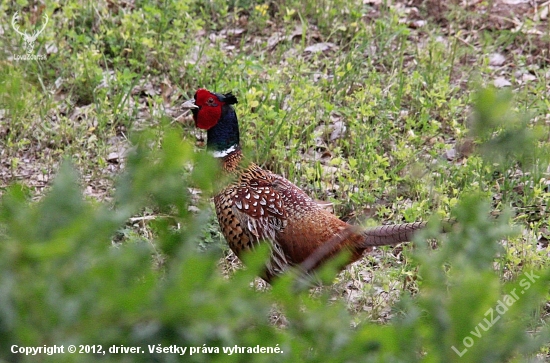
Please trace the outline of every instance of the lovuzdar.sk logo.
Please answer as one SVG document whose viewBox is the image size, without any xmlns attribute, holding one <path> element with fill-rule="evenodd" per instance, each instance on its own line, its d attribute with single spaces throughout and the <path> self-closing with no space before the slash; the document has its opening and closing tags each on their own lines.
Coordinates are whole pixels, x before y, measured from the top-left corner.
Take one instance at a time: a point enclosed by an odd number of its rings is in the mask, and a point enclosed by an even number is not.
<svg viewBox="0 0 550 363">
<path fill-rule="evenodd" d="M 14 55 L 15 60 L 38 60 L 36 59 L 44 60 L 46 55 L 38 55 L 32 54 L 35 44 L 37 38 L 45 29 L 49 19 L 45 13 L 43 16 L 43 22 L 42 26 L 38 29 L 36 29 L 29 33 L 26 31 L 23 32 L 19 30 L 18 22 L 20 19 L 19 13 L 16 11 L 12 18 L 11 24 L 16 33 L 23 37 L 25 54 L 23 55 Z"/>
</svg>

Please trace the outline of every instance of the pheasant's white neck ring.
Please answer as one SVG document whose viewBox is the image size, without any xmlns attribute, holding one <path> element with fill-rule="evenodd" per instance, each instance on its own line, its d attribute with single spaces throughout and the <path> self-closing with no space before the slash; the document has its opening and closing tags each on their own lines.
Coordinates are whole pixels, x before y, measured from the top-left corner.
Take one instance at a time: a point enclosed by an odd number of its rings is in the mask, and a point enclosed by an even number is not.
<svg viewBox="0 0 550 363">
<path fill-rule="evenodd" d="M 238 144 L 235 144 L 224 150 L 218 151 L 214 151 L 213 153 L 213 157 L 218 158 L 223 158 L 227 156 L 238 149 Z"/>
</svg>

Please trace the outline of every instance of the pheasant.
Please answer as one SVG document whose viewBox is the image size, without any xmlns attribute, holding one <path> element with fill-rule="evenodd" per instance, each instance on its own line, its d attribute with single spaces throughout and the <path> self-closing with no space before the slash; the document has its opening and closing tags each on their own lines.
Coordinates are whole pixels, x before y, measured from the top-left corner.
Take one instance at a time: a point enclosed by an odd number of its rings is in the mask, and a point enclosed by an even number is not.
<svg viewBox="0 0 550 363">
<path fill-rule="evenodd" d="M 369 229 L 360 229 L 341 220 L 318 204 L 302 190 L 285 178 L 262 168 L 255 164 L 245 162 L 240 144 L 240 139 L 237 115 L 232 105 L 238 102 L 236 97 L 231 93 L 221 94 L 199 89 L 191 100 L 185 102 L 181 108 L 191 110 L 196 127 L 207 130 L 207 149 L 220 161 L 223 172 L 233 177 L 231 183 L 223 187 L 214 197 L 214 201 L 217 217 L 221 230 L 231 249 L 239 258 L 247 251 L 253 250 L 258 244 L 267 242 L 270 246 L 270 257 L 262 278 L 268 282 L 292 266 L 300 265 L 307 270 L 312 270 L 344 250 L 348 251 L 347 265 L 357 260 L 366 252 L 371 252 L 374 246 L 393 245 L 409 241 L 414 232 L 426 226 L 425 222 L 386 225 Z"/>
</svg>

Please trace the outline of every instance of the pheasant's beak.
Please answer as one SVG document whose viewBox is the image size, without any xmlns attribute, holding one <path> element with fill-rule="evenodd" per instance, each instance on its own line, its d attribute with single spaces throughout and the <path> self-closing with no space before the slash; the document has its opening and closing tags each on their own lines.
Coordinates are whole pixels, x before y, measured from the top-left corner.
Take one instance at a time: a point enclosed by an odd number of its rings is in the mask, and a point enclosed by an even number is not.
<svg viewBox="0 0 550 363">
<path fill-rule="evenodd" d="M 182 104 L 181 108 L 186 109 L 195 109 L 200 107 L 195 104 L 195 100 L 194 99 L 190 99 Z"/>
</svg>

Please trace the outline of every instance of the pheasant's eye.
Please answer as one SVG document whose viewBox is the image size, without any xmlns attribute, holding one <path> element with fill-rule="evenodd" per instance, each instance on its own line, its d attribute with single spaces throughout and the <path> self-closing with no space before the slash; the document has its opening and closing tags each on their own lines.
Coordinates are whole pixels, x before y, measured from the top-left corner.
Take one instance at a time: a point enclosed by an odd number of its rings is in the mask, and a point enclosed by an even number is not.
<svg viewBox="0 0 550 363">
<path fill-rule="evenodd" d="M 207 104 L 211 106 L 215 105 L 215 102 L 213 98 L 212 97 L 207 100 Z"/>
</svg>

